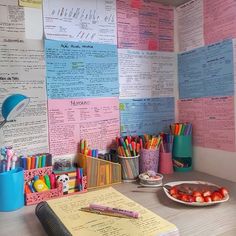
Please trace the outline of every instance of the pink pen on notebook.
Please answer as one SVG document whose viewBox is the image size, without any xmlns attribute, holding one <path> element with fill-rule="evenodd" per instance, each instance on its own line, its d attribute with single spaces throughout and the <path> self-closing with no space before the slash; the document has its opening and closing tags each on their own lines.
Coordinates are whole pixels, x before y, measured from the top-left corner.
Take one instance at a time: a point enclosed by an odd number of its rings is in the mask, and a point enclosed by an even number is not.
<svg viewBox="0 0 236 236">
<path fill-rule="evenodd" d="M 112 207 L 95 204 L 90 204 L 89 207 L 81 208 L 80 210 L 92 213 L 100 214 L 105 215 L 113 216 L 117 217 L 132 218 L 136 218 L 136 219 L 140 217 L 140 213 L 134 211 L 121 209 Z"/>
</svg>

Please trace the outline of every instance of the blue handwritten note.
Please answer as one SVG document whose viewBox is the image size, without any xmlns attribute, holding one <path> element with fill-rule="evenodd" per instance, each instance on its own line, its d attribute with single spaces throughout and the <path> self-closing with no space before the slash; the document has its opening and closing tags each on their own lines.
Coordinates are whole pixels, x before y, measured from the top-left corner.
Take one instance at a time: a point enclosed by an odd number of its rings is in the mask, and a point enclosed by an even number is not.
<svg viewBox="0 0 236 236">
<path fill-rule="evenodd" d="M 218 96 L 230 96 L 234 95 L 234 84 L 233 61 L 233 49 L 232 40 L 228 40 L 221 42 L 210 45 L 186 52 L 178 55 L 178 63 L 179 85 L 179 91 L 180 99 L 189 98 L 196 98 Z"/>
<path fill-rule="evenodd" d="M 100 97 L 117 97 L 119 94 L 118 71 L 118 64 L 117 49 L 116 45 L 89 43 L 71 42 L 59 41 L 45 40 L 46 65 L 47 91 L 48 97 L 52 99 L 65 98 Z"/>
<path fill-rule="evenodd" d="M 162 131 L 169 131 L 169 126 L 174 120 L 174 97 L 164 97 L 162 98 L 155 98 L 133 99 L 121 99 L 120 102 L 121 126 L 121 131 L 122 135 L 140 135 L 145 133 L 152 134 L 156 134 Z"/>
</svg>

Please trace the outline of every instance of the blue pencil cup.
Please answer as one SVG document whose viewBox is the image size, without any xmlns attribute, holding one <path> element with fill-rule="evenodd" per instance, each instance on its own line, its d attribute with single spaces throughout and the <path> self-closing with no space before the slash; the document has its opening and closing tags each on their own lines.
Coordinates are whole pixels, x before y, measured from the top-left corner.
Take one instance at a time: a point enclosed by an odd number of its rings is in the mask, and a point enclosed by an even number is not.
<svg viewBox="0 0 236 236">
<path fill-rule="evenodd" d="M 7 212 L 16 210 L 24 206 L 24 173 L 23 168 L 20 168 L 20 167 L 13 170 L 5 172 L 0 173 L 0 212 Z"/>
</svg>

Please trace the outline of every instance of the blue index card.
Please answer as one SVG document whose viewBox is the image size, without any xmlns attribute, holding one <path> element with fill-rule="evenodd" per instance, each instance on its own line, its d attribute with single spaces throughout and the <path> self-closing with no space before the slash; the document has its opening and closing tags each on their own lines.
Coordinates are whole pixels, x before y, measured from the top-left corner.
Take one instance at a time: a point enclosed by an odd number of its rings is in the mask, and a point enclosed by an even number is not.
<svg viewBox="0 0 236 236">
<path fill-rule="evenodd" d="M 46 66 L 47 90 L 48 97 L 51 99 L 66 98 L 99 97 L 117 97 L 119 94 L 118 69 L 117 45 L 90 43 L 57 41 L 45 40 Z"/>
<path fill-rule="evenodd" d="M 174 97 L 163 97 L 161 98 L 155 98 L 133 99 L 120 99 L 121 128 L 122 136 L 129 135 L 142 135 L 145 133 L 152 134 L 156 134 L 162 131 L 169 131 L 169 126 L 174 120 Z"/>
<path fill-rule="evenodd" d="M 218 96 L 230 96 L 234 95 L 234 89 L 233 56 L 233 47 L 232 40 L 226 40 L 221 42 L 210 45 L 186 52 L 182 53 L 178 55 L 178 64 L 179 86 L 179 93 L 180 99 L 191 98 L 196 98 Z"/>
</svg>

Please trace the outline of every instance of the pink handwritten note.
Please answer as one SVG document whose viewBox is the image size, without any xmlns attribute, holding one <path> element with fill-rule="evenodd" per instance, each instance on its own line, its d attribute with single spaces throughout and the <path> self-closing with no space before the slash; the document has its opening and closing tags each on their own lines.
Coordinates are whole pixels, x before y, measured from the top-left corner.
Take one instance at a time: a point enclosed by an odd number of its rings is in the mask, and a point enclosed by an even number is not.
<svg viewBox="0 0 236 236">
<path fill-rule="evenodd" d="M 106 150 L 111 147 L 116 136 L 119 136 L 120 132 L 119 109 L 119 103 L 118 98 L 93 98 L 89 99 L 57 99 L 48 101 L 49 132 L 50 148 L 50 154 L 55 155 L 76 154 L 77 146 L 81 139 L 86 139 L 91 148 L 95 148 L 100 150 Z"/>
<path fill-rule="evenodd" d="M 191 99 L 181 100 L 178 101 L 179 115 L 179 122 L 191 122 L 193 125 L 193 139 L 194 145 L 208 148 L 219 149 L 228 151 L 232 151 L 232 152 L 236 150 L 235 143 L 235 137 L 234 98 L 232 97 L 212 97 L 208 98 Z"/>
<path fill-rule="evenodd" d="M 135 0 L 130 0 L 126 1 L 118 0 L 117 3 L 117 19 L 118 41 L 118 47 L 121 48 L 131 49 L 146 50 L 170 51 L 174 51 L 174 16 L 173 7 L 165 6 L 157 3 L 153 1 Z"/>
<path fill-rule="evenodd" d="M 209 44 L 221 41 L 225 39 L 232 38 L 236 38 L 236 1 L 234 0 L 204 0 L 204 32 L 205 44 Z"/>
</svg>

